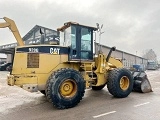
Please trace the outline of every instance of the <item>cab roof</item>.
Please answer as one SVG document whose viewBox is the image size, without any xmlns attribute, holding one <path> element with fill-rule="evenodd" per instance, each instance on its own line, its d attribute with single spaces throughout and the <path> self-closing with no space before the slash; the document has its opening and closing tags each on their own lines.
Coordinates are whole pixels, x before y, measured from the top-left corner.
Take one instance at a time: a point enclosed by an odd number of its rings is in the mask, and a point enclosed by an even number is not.
<svg viewBox="0 0 160 120">
<path fill-rule="evenodd" d="M 72 25 L 77 25 L 89 28 L 93 29 L 95 31 L 98 29 L 95 27 L 88 26 L 80 24 L 76 22 L 70 22 L 72 21 L 68 22 L 64 23 L 65 24 L 61 27 L 56 29 L 58 30 L 56 31 L 61 31 L 62 32 L 66 29 Z"/>
</svg>

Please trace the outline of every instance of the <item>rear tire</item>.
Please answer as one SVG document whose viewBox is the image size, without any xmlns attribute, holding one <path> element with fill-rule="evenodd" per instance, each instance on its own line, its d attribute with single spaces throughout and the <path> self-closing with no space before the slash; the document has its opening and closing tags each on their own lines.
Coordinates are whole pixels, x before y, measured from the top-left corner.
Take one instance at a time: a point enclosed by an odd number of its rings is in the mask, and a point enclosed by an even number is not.
<svg viewBox="0 0 160 120">
<path fill-rule="evenodd" d="M 92 86 L 92 90 L 99 91 L 97 90 L 102 90 L 105 86 L 106 84 L 99 86 Z"/>
<path fill-rule="evenodd" d="M 45 90 L 41 90 L 40 92 L 46 96 Z"/>
<path fill-rule="evenodd" d="M 69 68 L 63 68 L 58 70 L 52 74 L 51 75 L 48 80 L 46 86 L 46 96 L 49 101 L 57 108 L 62 109 L 70 108 L 76 106 L 80 101 L 84 95 L 85 89 L 85 83 L 83 78 L 81 74 L 77 71 L 73 69 Z"/>
<path fill-rule="evenodd" d="M 133 88 L 133 77 L 130 71 L 124 68 L 118 68 L 116 69 L 115 69 L 109 72 L 109 74 L 107 84 L 108 91 L 115 97 L 119 98 L 123 98 L 126 97 L 132 92 Z"/>
</svg>

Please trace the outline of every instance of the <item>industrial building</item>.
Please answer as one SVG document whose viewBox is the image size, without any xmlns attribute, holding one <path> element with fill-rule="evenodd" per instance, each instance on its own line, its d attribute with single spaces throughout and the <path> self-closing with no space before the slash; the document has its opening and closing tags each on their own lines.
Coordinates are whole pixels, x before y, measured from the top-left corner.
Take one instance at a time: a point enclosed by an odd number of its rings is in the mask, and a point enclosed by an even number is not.
<svg viewBox="0 0 160 120">
<path fill-rule="evenodd" d="M 25 45 L 38 44 L 49 44 L 56 41 L 59 42 L 59 33 L 57 31 L 47 28 L 37 25 L 36 25 L 22 38 L 24 41 Z M 133 54 L 129 53 L 116 49 L 117 50 L 113 52 L 111 56 L 121 60 L 123 63 L 124 67 L 129 68 L 136 64 L 143 66 L 144 69 L 147 65 L 147 59 L 141 57 Z M 12 54 L 14 53 L 14 49 L 17 45 L 17 43 L 10 43 L 12 44 L 8 44 L 0 46 L 0 53 L 8 54 L 7 55 L 7 61 L 10 62 L 11 62 Z M 103 53 L 107 55 L 110 49 L 110 47 L 103 45 L 101 45 L 101 49 Z M 100 44 L 96 44 L 96 49 L 98 49 L 99 45 Z"/>
</svg>

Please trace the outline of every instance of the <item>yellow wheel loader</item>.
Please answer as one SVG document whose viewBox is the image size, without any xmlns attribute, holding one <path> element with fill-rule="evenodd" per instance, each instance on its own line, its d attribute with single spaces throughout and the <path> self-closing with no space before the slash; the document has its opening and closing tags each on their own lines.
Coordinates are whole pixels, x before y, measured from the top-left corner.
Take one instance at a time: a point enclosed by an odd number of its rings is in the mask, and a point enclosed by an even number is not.
<svg viewBox="0 0 160 120">
<path fill-rule="evenodd" d="M 112 47 L 107 56 L 100 52 L 95 56 L 94 51 L 95 46 L 93 38 L 94 31 L 97 31 L 98 27 L 93 27 L 87 26 L 72 22 L 66 22 L 63 27 L 56 29 L 62 32 L 63 37 L 60 41 L 60 45 L 40 45 L 20 46 L 16 47 L 13 60 L 13 67 L 8 78 L 8 85 L 15 85 L 20 87 L 28 91 L 33 92 L 40 91 L 45 94 L 47 98 L 56 108 L 63 109 L 70 108 L 76 106 L 84 96 L 85 90 L 87 88 L 91 88 L 94 90 L 100 90 L 107 86 L 108 90 L 114 97 L 123 98 L 128 96 L 132 91 L 145 92 L 151 92 L 151 87 L 146 75 L 144 72 L 137 72 L 131 71 L 123 67 L 121 61 L 116 59 L 111 56 L 112 51 L 115 51 L 115 47 Z"/>
</svg>

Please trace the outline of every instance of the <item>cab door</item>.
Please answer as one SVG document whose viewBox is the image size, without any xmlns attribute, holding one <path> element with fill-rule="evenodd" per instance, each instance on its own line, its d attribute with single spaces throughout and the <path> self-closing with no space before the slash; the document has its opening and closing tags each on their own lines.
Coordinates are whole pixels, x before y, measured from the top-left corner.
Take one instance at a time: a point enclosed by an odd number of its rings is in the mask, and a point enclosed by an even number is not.
<svg viewBox="0 0 160 120">
<path fill-rule="evenodd" d="M 93 30 L 91 28 L 83 26 L 77 25 L 72 25 L 71 28 L 71 45 L 70 49 L 69 60 L 79 60 L 77 61 L 84 60 L 93 60 Z"/>
</svg>

